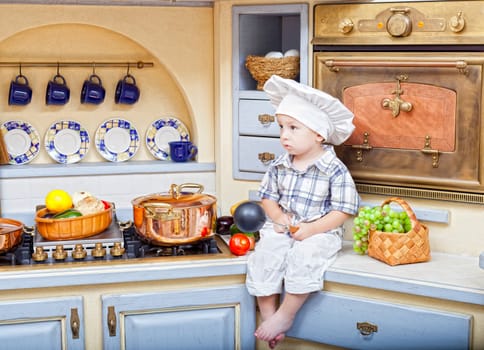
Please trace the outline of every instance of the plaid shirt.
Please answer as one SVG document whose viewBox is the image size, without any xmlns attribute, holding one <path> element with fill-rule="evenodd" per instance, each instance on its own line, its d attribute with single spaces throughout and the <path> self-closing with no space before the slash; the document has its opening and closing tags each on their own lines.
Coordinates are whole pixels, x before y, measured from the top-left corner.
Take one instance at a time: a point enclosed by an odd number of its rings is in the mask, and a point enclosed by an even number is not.
<svg viewBox="0 0 484 350">
<path fill-rule="evenodd" d="M 259 194 L 262 199 L 268 199 L 276 201 L 285 212 L 296 214 L 297 221 L 313 221 L 325 215 L 331 211 L 341 211 L 354 216 L 358 211 L 360 199 L 354 182 L 347 168 L 336 155 L 331 145 L 322 145 L 326 151 L 322 157 L 304 171 L 295 170 L 292 166 L 292 157 L 287 153 L 279 157 L 271 164 L 262 181 L 259 190 Z"/>
</svg>

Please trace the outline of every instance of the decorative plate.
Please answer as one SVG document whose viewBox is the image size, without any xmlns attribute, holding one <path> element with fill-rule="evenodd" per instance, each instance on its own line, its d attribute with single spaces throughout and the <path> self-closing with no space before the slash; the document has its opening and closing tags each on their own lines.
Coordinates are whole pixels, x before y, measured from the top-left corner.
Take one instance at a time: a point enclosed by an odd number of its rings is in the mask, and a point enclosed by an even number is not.
<svg viewBox="0 0 484 350">
<path fill-rule="evenodd" d="M 0 128 L 3 135 L 5 144 L 9 155 L 9 164 L 18 165 L 29 163 L 31 161 L 39 154 L 40 148 L 40 137 L 37 131 L 27 122 L 16 120 L 4 122 Z"/>
<path fill-rule="evenodd" d="M 170 152 L 169 142 L 182 140 L 189 141 L 190 137 L 187 127 L 182 122 L 176 118 L 170 117 L 166 117 L 154 121 L 148 129 L 146 133 L 146 144 L 148 149 L 153 156 L 161 160 L 168 160 Z"/>
<path fill-rule="evenodd" d="M 47 131 L 44 138 L 44 145 L 46 150 L 50 157 L 59 163 L 63 163 L 65 164 L 79 162 L 87 154 L 90 142 L 89 134 L 78 122 L 69 120 L 62 120 L 51 125 Z"/>
<path fill-rule="evenodd" d="M 139 136 L 137 130 L 129 121 L 119 118 L 114 118 L 106 121 L 99 126 L 95 135 L 95 144 L 98 151 L 103 157 L 109 161 L 116 162 L 122 162 L 130 159 L 135 155 L 139 147 Z"/>
</svg>

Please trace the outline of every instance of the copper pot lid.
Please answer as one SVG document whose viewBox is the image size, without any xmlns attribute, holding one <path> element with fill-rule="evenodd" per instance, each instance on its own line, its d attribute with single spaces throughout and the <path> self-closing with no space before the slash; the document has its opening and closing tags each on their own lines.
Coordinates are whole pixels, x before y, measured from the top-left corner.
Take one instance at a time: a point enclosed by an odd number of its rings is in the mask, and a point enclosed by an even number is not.
<svg viewBox="0 0 484 350">
<path fill-rule="evenodd" d="M 207 194 L 202 194 L 204 188 L 201 184 L 186 183 L 180 185 L 172 184 L 168 193 L 156 193 L 139 197 L 132 200 L 132 204 L 136 206 L 148 206 L 152 203 L 157 203 L 161 202 L 169 204 L 173 207 L 196 207 L 210 205 L 214 204 L 216 202 L 216 198 Z M 187 192 L 183 190 L 189 188 L 196 189 L 198 192 Z"/>
</svg>

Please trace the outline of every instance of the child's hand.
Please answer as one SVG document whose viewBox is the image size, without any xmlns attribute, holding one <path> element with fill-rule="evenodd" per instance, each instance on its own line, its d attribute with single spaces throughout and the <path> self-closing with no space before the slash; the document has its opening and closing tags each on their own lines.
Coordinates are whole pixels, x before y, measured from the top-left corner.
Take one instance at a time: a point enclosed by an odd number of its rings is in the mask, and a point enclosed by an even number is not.
<svg viewBox="0 0 484 350">
<path fill-rule="evenodd" d="M 308 229 L 308 224 L 306 223 L 300 223 L 296 226 L 290 226 L 290 231 L 289 233 L 293 239 L 300 241 L 301 241 L 311 236 L 312 234 Z"/>
<path fill-rule="evenodd" d="M 287 214 L 281 214 L 277 219 L 277 220 L 272 221 L 274 222 L 273 227 L 275 232 L 280 233 L 285 233 L 287 232 L 287 228 L 291 225 L 291 219 L 289 215 Z"/>
</svg>

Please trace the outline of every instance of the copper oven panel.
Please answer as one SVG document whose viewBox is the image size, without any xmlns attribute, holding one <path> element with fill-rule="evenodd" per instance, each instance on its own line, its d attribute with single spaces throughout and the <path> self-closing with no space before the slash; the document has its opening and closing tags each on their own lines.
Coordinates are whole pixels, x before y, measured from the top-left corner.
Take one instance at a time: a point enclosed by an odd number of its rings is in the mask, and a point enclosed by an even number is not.
<svg viewBox="0 0 484 350">
<path fill-rule="evenodd" d="M 351 172 L 357 183 L 398 186 L 444 190 L 484 193 L 484 168 L 479 159 L 481 129 L 482 69 L 483 61 L 478 53 L 459 53 L 459 58 L 466 62 L 465 69 L 456 68 L 456 64 L 446 64 L 455 60 L 455 53 L 437 53 L 430 57 L 424 53 L 394 53 L 316 52 L 314 59 L 314 86 L 339 98 L 355 113 L 355 122 L 358 128 L 348 143 L 336 150 Z M 403 74 L 409 78 L 401 84 L 401 99 L 413 103 L 410 113 L 403 111 L 395 118 L 388 109 L 383 108 L 381 101 L 385 98 L 395 98 L 396 82 L 395 78 Z M 327 63 L 334 61 L 349 63 L 336 69 Z M 431 136 L 427 145 L 424 136 Z M 366 130 L 369 135 L 365 138 L 363 134 Z M 363 107 L 363 102 L 370 103 Z"/>
<path fill-rule="evenodd" d="M 391 83 L 369 83 L 346 88 L 343 92 L 343 102 L 357 117 L 355 121 L 356 130 L 345 145 L 361 145 L 364 141 L 364 133 L 368 133 L 369 141 L 372 147 L 421 150 L 425 142 L 426 136 L 430 134 L 432 147 L 443 152 L 453 152 L 455 148 L 456 114 L 456 93 L 452 90 L 427 84 L 405 83 L 400 83 L 401 99 L 411 105 L 411 111 L 402 111 L 397 104 L 395 108 L 398 115 L 394 116 L 391 109 L 382 110 L 382 101 L 395 101 L 396 83 Z"/>
</svg>

